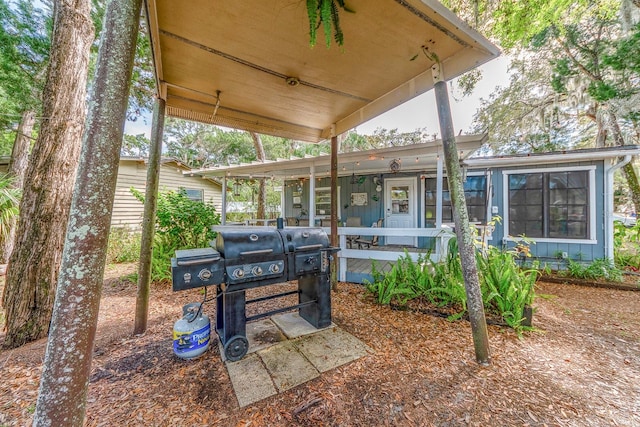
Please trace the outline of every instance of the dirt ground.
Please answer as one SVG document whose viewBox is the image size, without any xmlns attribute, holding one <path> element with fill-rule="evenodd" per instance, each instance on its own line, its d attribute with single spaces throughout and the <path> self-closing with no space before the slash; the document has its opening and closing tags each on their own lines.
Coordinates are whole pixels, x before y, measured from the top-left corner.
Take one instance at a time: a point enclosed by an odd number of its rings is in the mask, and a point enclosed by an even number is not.
<svg viewBox="0 0 640 427">
<path fill-rule="evenodd" d="M 172 294 L 168 284 L 153 286 L 148 333 L 141 337 L 132 337 L 135 285 L 122 277 L 135 270 L 135 265 L 121 265 L 107 269 L 88 396 L 87 426 L 180 426 L 203 425 L 236 426 L 574 426 L 640 426 L 640 292 L 539 282 L 534 323 L 537 329 L 520 339 L 511 331 L 495 326 L 489 326 L 492 364 L 485 368 L 475 362 L 469 322 L 450 322 L 441 318 L 374 305 L 361 286 L 343 283 L 333 295 L 333 322 L 369 345 L 375 353 L 323 374 L 314 380 L 240 410 L 216 344 L 199 360 L 187 362 L 173 356 L 171 345 L 172 326 L 181 314 L 181 305 L 203 298 L 197 290 Z M 0 351 L 0 426 L 31 425 L 45 345 L 43 340 L 15 350 Z M 215 307 L 209 302 L 204 311 L 213 318 Z"/>
</svg>

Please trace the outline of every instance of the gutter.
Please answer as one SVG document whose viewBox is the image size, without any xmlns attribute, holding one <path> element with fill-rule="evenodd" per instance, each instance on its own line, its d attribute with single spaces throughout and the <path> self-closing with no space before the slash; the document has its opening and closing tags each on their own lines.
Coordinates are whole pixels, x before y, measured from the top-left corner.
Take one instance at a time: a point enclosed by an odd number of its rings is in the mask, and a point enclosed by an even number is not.
<svg viewBox="0 0 640 427">
<path fill-rule="evenodd" d="M 605 172 L 605 233 L 605 256 L 613 261 L 614 255 L 613 251 L 614 247 L 613 234 L 614 234 L 613 227 L 613 193 L 614 173 L 629 163 L 633 156 L 627 153 L 622 160 L 608 168 Z"/>
</svg>

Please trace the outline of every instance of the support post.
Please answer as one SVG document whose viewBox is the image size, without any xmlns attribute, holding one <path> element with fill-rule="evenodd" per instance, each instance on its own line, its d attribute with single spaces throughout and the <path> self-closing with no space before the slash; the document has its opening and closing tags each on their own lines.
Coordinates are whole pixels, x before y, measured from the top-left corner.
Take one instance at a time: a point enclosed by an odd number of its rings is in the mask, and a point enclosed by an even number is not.
<svg viewBox="0 0 640 427">
<path fill-rule="evenodd" d="M 331 151 L 330 160 L 331 164 L 330 168 L 331 180 L 330 188 L 331 200 L 331 224 L 330 243 L 332 247 L 338 247 L 338 231 L 337 227 L 338 209 L 337 202 L 338 196 L 337 192 L 338 166 L 338 140 L 333 127 L 332 131 L 331 142 Z M 331 268 L 331 287 L 333 290 L 337 290 L 338 259 L 337 254 L 332 255 Z"/>
<path fill-rule="evenodd" d="M 149 158 L 148 162 L 144 209 L 142 227 L 142 234 L 138 275 L 138 282 L 134 328 L 134 335 L 142 334 L 146 331 L 148 318 L 153 244 L 154 237 L 160 169 L 165 112 L 166 100 L 157 97 L 154 107 L 152 122 L 152 129 Z"/>
<path fill-rule="evenodd" d="M 475 257 L 475 250 L 474 239 L 471 231 L 462 180 L 462 176 L 452 119 L 447 88 L 441 64 L 437 62 L 432 68 L 436 101 L 445 159 L 457 238 L 467 298 L 467 304 L 471 326 L 476 358 L 479 364 L 486 365 L 490 364 L 490 354 L 487 328 Z"/>
<path fill-rule="evenodd" d="M 315 203 L 315 166 L 313 163 L 310 167 L 309 182 L 309 211 L 308 215 L 309 221 L 309 226 L 315 226 L 315 214 L 316 210 Z"/>
<path fill-rule="evenodd" d="M 222 181 L 222 185 L 221 206 L 221 225 L 226 225 L 227 202 L 227 192 L 228 180 L 226 176 L 224 176 Z"/>
<path fill-rule="evenodd" d="M 436 187 L 436 205 L 435 228 L 440 230 L 442 228 L 443 206 L 443 161 L 442 157 L 438 153 L 437 158 Z M 443 260 L 443 251 L 447 249 L 442 247 L 442 238 L 436 238 L 436 253 L 439 260 Z"/>
</svg>

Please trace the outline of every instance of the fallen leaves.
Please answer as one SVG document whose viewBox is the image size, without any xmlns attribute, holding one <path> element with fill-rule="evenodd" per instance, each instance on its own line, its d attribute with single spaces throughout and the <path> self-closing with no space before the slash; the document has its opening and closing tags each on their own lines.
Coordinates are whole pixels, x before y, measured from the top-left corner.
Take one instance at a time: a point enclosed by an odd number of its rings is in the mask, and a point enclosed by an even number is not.
<svg viewBox="0 0 640 427">
<path fill-rule="evenodd" d="M 403 425 L 410 426 L 449 425 L 640 425 L 636 399 L 640 389 L 640 320 L 637 315 L 640 293 L 542 283 L 539 292 L 558 296 L 553 299 L 538 299 L 534 324 L 541 332 L 527 333 L 524 339 L 518 339 L 512 331 L 494 326 L 489 327 L 492 363 L 488 368 L 475 364 L 470 326 L 466 321 L 454 322 L 424 314 L 394 310 L 373 304 L 360 285 L 340 284 L 340 291 L 332 294 L 333 321 L 371 347 L 374 352 L 354 362 L 322 374 L 319 378 L 240 410 L 224 366 L 221 362 L 216 339 L 205 356 L 193 361 L 178 360 L 171 352 L 171 329 L 184 304 L 202 299 L 197 290 L 173 293 L 167 285 L 153 286 L 149 330 L 141 337 L 130 336 L 135 300 L 135 286 L 116 281 L 116 286 L 105 285 L 87 404 L 87 426 L 137 425 L 150 426 L 205 425 L 236 426 L 293 425 L 316 426 L 334 425 L 355 426 Z M 0 425 L 19 426 L 30 423 L 35 405 L 45 341 L 40 341 L 12 351 L 0 351 Z M 214 305 L 207 304 L 204 311 L 214 320 Z M 255 289 L 250 297 L 259 297 L 267 289 Z M 261 306 L 250 309 L 258 311 L 269 307 Z"/>
</svg>

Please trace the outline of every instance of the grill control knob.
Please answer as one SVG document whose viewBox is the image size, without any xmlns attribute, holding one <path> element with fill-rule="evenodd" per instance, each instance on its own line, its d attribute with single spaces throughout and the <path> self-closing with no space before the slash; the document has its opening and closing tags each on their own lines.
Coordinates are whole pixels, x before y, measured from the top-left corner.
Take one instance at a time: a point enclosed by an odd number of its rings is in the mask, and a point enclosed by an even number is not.
<svg viewBox="0 0 640 427">
<path fill-rule="evenodd" d="M 254 276 L 258 276 L 263 274 L 263 271 L 261 267 L 259 266 L 254 266 L 251 271 Z"/>
<path fill-rule="evenodd" d="M 199 273 L 198 276 L 202 281 L 206 281 L 210 279 L 212 275 L 211 271 L 205 268 L 206 269 L 202 269 Z"/>
<path fill-rule="evenodd" d="M 269 266 L 269 271 L 272 273 L 278 273 L 280 272 L 280 268 L 277 264 L 273 264 Z"/>
<path fill-rule="evenodd" d="M 238 268 L 233 271 L 233 276 L 237 278 L 242 278 L 244 275 L 244 271 L 245 270 Z"/>
</svg>

